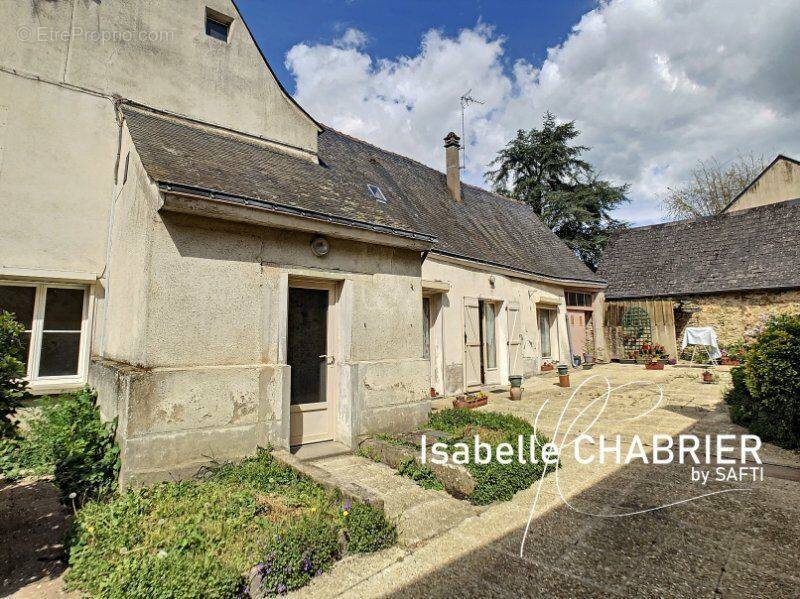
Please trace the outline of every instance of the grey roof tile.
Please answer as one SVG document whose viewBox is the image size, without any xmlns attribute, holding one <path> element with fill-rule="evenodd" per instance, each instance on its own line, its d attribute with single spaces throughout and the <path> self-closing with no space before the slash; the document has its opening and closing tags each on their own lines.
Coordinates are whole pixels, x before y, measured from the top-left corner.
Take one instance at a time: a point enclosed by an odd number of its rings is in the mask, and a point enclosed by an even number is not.
<svg viewBox="0 0 800 599">
<path fill-rule="evenodd" d="M 800 201 L 795 200 L 726 213 L 719 216 L 687 220 L 624 230 L 614 236 L 606 250 L 598 273 L 609 282 L 605 297 L 613 299 L 717 293 L 731 291 L 800 288 Z"/>
<path fill-rule="evenodd" d="M 263 144 L 242 136 L 215 131 L 124 103 L 122 110 L 144 166 L 151 178 L 159 183 L 185 186 L 273 203 L 434 237 L 438 240 L 431 252 L 470 259 L 548 277 L 597 283 L 603 280 L 585 266 L 535 215 L 529 206 L 471 185 L 462 185 L 462 202 L 454 202 L 447 189 L 445 175 L 416 161 L 387 151 L 331 129 L 326 129 L 319 137 L 320 165 L 270 149 Z M 387 199 L 386 203 L 377 202 L 367 191 L 367 183 L 378 185 Z"/>
</svg>

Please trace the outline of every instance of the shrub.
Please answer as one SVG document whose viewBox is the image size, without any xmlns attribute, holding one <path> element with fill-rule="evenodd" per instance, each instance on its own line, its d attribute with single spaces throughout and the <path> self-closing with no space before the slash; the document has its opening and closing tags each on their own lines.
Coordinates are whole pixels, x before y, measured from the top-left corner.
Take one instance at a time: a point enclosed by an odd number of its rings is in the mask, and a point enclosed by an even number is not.
<svg viewBox="0 0 800 599">
<path fill-rule="evenodd" d="M 114 442 L 114 424 L 102 422 L 96 404 L 96 395 L 87 389 L 77 393 L 62 395 L 43 405 L 39 416 L 31 420 L 28 431 L 19 439 L 0 448 L 0 467 L 6 476 L 13 477 L 23 474 L 54 474 L 64 501 L 72 492 L 76 493 L 79 502 L 115 488 L 119 465 L 119 451 Z"/>
<path fill-rule="evenodd" d="M 743 366 L 733 369 L 732 373 L 733 387 L 727 393 L 725 399 L 731 406 L 731 417 L 733 421 L 747 427 L 764 440 L 789 448 L 800 448 L 800 315 L 776 317 L 769 321 L 745 353 Z"/>
<path fill-rule="evenodd" d="M 396 527 L 387 520 L 383 511 L 367 504 L 358 503 L 351 506 L 345 519 L 348 551 L 355 553 L 365 553 L 378 551 L 389 547 L 395 544 L 397 539 Z"/>
<path fill-rule="evenodd" d="M 80 502 L 115 488 L 119 469 L 119 449 L 115 443 L 115 424 L 102 422 L 96 403 L 96 394 L 88 389 L 77 393 L 61 396 L 58 401 L 42 408 L 42 416 L 40 420 L 31 424 L 31 433 L 41 440 L 40 447 L 52 449 L 55 480 L 64 498 L 75 492 Z"/>
<path fill-rule="evenodd" d="M 530 455 L 531 436 L 533 432 L 533 426 L 525 420 L 512 415 L 487 412 L 479 412 L 466 409 L 449 409 L 431 414 L 427 426 L 450 434 L 449 444 L 460 442 L 469 445 L 471 456 L 475 434 L 479 436 L 482 442 L 487 442 L 496 447 L 500 443 L 506 442 L 516 446 L 520 435 L 524 438 L 525 455 Z M 465 466 L 476 482 L 474 492 L 467 497 L 474 504 L 482 505 L 497 501 L 506 501 L 511 499 L 515 493 L 531 486 L 535 480 L 540 479 L 545 468 L 541 458 L 541 446 L 549 441 L 539 433 L 534 440 L 534 453 L 539 460 L 535 463 L 521 463 L 516 459 L 505 465 L 494 460 L 486 464 L 476 464 L 470 461 Z"/>
<path fill-rule="evenodd" d="M 14 437 L 17 431 L 17 423 L 14 419 L 16 409 L 19 405 L 19 400 L 25 395 L 27 384 L 25 380 L 24 349 L 21 336 L 25 328 L 16 321 L 11 313 L 2 310 L 0 314 L 0 439 Z"/>
</svg>

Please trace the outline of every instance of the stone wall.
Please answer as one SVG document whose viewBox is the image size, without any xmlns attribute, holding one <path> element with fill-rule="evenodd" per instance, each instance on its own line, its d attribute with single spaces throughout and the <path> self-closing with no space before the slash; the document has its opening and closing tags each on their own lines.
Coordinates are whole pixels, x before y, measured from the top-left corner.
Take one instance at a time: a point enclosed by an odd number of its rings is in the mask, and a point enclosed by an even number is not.
<svg viewBox="0 0 800 599">
<path fill-rule="evenodd" d="M 721 346 L 742 340 L 745 332 L 760 324 L 765 319 L 772 315 L 800 313 L 800 290 L 784 291 L 743 292 L 708 295 L 690 296 L 681 298 L 684 306 L 701 308 L 699 312 L 692 313 L 685 326 L 712 326 L 716 332 Z M 682 339 L 683 327 L 676 322 L 678 339 Z"/>
</svg>

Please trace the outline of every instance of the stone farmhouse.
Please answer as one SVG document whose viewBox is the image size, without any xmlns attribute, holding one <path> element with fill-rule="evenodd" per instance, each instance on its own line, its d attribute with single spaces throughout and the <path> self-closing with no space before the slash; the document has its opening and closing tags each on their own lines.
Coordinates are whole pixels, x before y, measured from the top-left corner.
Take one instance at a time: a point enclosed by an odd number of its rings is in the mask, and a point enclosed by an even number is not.
<svg viewBox="0 0 800 599">
<path fill-rule="evenodd" d="M 0 6 L 0 188 L 5 208 L 0 228 L 0 308 L 14 312 L 26 328 L 28 381 L 34 393 L 56 393 L 90 385 L 96 389 L 104 418 L 116 418 L 124 484 L 191 475 L 207 460 L 236 459 L 268 444 L 284 447 L 334 440 L 352 448 L 361 434 L 415 427 L 428 416 L 430 396 L 507 383 L 509 374 L 536 375 L 544 361 L 561 362 L 603 346 L 602 327 L 593 327 L 602 304 L 603 279 L 590 271 L 522 204 L 460 181 L 458 136 L 446 136 L 441 172 L 323 126 L 294 101 L 277 80 L 233 2 L 226 0 L 73 0 L 20 0 Z"/>
<path fill-rule="evenodd" d="M 606 291 L 605 336 L 611 357 L 623 358 L 623 344 L 619 337 L 619 316 L 630 308 L 639 307 L 649 312 L 654 339 L 665 345 L 673 354 L 686 326 L 712 326 L 722 346 L 741 341 L 745 334 L 773 314 L 800 312 L 800 162 L 780 155 L 760 174 L 717 216 L 693 219 L 625 230 L 614 238 L 607 249 L 598 273 L 610 283 Z"/>
</svg>

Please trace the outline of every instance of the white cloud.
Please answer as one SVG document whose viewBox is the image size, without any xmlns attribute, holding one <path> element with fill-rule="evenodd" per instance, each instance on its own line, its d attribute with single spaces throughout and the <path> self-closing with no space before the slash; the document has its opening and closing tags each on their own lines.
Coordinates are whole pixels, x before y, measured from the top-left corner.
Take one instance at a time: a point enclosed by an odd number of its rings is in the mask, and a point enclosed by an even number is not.
<svg viewBox="0 0 800 599">
<path fill-rule="evenodd" d="M 330 44 L 298 44 L 287 55 L 286 64 L 296 77 L 298 101 L 324 123 L 441 169 L 444 161 L 441 140 L 449 130 L 460 131 L 459 95 L 469 89 L 486 104 L 468 108 L 469 166 L 466 179 L 480 184 L 488 162 L 517 129 L 540 125 L 541 114 L 548 109 L 564 120 L 577 120 L 581 143 L 593 147 L 588 158 L 607 178 L 631 183 L 632 204 L 620 211 L 618 216 L 641 223 L 663 219 L 657 200 L 667 187 L 683 180 L 696 161 L 714 155 L 724 161 L 750 149 L 770 157 L 779 152 L 800 155 L 800 79 L 796 59 L 800 52 L 800 12 L 790 0 L 766 0 L 754 5 L 751 0 L 613 0 L 584 15 L 563 44 L 550 50 L 539 70 L 522 59 L 508 66 L 501 35 L 482 23 L 451 38 L 434 29 L 424 34 L 417 54 L 376 61 L 370 56 L 367 35 L 351 28 Z"/>
</svg>

